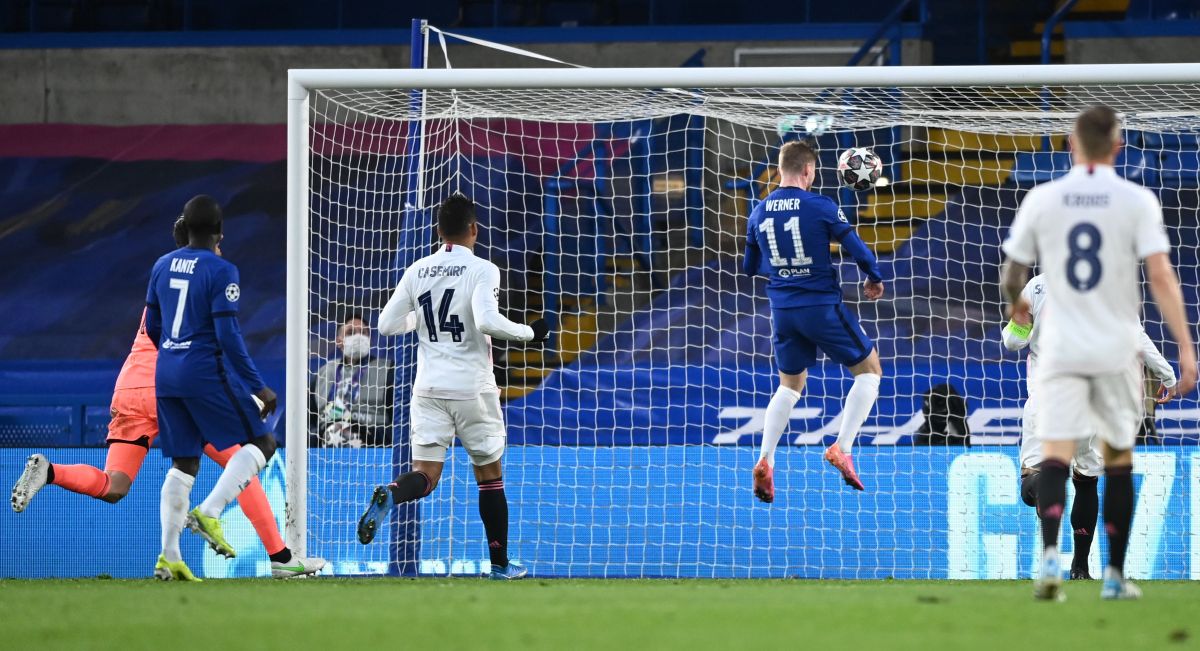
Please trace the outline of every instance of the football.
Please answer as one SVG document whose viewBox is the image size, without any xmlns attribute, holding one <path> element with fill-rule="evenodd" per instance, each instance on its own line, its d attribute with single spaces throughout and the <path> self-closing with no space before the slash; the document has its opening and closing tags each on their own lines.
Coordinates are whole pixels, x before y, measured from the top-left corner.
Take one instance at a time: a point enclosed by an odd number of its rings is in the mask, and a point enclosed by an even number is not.
<svg viewBox="0 0 1200 651">
<path fill-rule="evenodd" d="M 855 190 L 861 191 L 873 186 L 880 177 L 883 165 L 881 160 L 870 148 L 857 147 L 843 151 L 838 157 L 838 174 L 843 184 Z"/>
</svg>

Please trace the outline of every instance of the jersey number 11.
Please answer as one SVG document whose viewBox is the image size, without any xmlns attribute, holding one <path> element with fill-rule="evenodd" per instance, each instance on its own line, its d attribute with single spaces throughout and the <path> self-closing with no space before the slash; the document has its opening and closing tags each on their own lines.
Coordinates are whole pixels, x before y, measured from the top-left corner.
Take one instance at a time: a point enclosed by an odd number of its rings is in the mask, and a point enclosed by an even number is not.
<svg viewBox="0 0 1200 651">
<path fill-rule="evenodd" d="M 799 226 L 799 217 L 793 216 L 784 224 L 784 230 L 792 234 L 792 240 L 795 257 L 791 258 L 789 266 L 789 260 L 781 256 L 778 246 L 776 232 L 774 226 L 774 218 L 766 218 L 760 223 L 759 230 L 766 233 L 770 256 L 769 261 L 772 267 L 799 266 L 810 266 L 813 262 L 811 257 L 806 256 Z"/>
</svg>

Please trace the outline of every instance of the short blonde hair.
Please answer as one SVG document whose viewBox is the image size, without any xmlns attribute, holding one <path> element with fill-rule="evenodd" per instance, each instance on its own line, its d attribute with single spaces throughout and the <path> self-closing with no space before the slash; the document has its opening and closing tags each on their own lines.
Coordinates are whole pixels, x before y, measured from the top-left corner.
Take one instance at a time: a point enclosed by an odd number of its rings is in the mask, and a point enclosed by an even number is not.
<svg viewBox="0 0 1200 651">
<path fill-rule="evenodd" d="M 803 173 L 808 166 L 817 164 L 817 155 L 812 145 L 803 141 L 790 141 L 781 146 L 779 154 L 779 164 L 780 173 L 786 175 L 795 175 Z"/>
</svg>

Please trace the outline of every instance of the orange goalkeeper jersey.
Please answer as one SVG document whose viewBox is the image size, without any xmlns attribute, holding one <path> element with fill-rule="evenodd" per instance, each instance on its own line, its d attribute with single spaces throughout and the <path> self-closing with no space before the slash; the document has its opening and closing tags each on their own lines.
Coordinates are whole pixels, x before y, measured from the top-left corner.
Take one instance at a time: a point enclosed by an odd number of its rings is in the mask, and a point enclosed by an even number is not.
<svg viewBox="0 0 1200 651">
<path fill-rule="evenodd" d="M 144 308 L 141 321 L 130 352 L 125 361 L 116 382 L 114 390 L 155 387 L 155 372 L 157 356 L 157 349 L 146 332 L 146 313 Z"/>
</svg>

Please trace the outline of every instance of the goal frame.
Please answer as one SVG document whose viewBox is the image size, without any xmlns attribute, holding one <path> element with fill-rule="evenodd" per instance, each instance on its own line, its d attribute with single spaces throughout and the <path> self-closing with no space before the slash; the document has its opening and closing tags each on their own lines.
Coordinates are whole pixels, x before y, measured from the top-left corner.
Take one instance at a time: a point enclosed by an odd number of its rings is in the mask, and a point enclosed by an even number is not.
<svg viewBox="0 0 1200 651">
<path fill-rule="evenodd" d="M 285 539 L 290 548 L 303 556 L 307 546 L 307 490 L 309 334 L 308 329 L 309 254 L 309 92 L 314 89 L 407 90 L 480 88 L 499 89 L 541 89 L 754 88 L 988 86 L 1006 86 L 1200 83 L 1200 63 L 1122 64 L 971 66 L 685 68 L 356 69 L 289 69 L 287 85 L 287 240 L 285 460 L 286 496 Z"/>
</svg>

